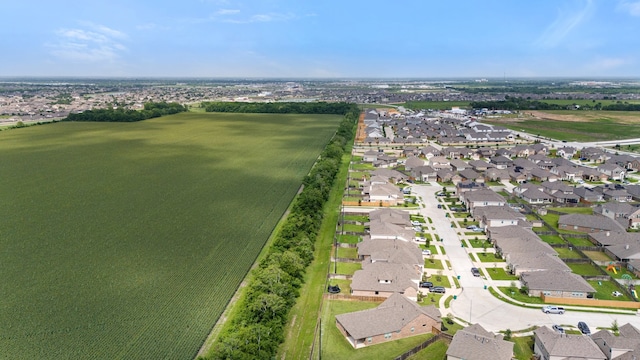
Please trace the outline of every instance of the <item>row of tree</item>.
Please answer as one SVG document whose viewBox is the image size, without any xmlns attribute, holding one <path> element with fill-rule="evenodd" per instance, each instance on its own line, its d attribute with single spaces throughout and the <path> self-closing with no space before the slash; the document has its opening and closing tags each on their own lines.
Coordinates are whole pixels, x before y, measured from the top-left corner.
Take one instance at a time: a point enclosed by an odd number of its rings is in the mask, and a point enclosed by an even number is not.
<svg viewBox="0 0 640 360">
<path fill-rule="evenodd" d="M 245 102 L 204 102 L 200 105 L 207 112 L 222 112 L 245 113 L 276 113 L 315 114 L 333 114 L 340 115 L 345 114 L 350 111 L 353 105 L 345 102 L 328 103 L 326 102 L 287 102 L 267 103 Z"/>
<path fill-rule="evenodd" d="M 63 121 L 79 121 L 102 122 L 134 122 L 162 116 L 187 111 L 187 108 L 180 104 L 175 102 L 169 103 L 165 102 L 153 103 L 144 103 L 144 109 L 139 111 L 133 110 L 129 110 L 122 108 L 112 108 L 88 110 L 81 113 L 73 113 L 68 115 Z"/>
<path fill-rule="evenodd" d="M 211 359 L 269 359 L 274 358 L 279 345 L 284 339 L 284 330 L 290 310 L 296 302 L 306 269 L 313 259 L 314 246 L 323 217 L 323 209 L 340 167 L 343 154 L 348 143 L 353 141 L 355 125 L 359 116 L 357 108 L 353 105 L 340 125 L 336 134 L 322 152 L 320 158 L 303 181 L 304 187 L 301 193 L 297 196 L 285 223 L 275 239 L 266 256 L 260 263 L 258 267 L 252 271 L 246 293 L 237 307 L 239 311 L 227 322 L 221 334 L 212 349 Z"/>
</svg>

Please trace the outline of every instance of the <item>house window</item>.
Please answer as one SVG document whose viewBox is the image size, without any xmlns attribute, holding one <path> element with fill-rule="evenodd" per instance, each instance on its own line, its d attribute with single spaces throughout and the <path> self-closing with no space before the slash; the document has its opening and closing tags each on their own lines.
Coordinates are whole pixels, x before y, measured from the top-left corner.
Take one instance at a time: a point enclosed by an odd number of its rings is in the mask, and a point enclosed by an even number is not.
<svg viewBox="0 0 640 360">
<path fill-rule="evenodd" d="M 413 333 L 415 330 L 415 328 L 413 327 L 410 328 L 411 333 Z"/>
<path fill-rule="evenodd" d="M 368 343 L 371 343 L 372 341 L 372 337 L 368 337 L 367 340 Z"/>
<path fill-rule="evenodd" d="M 384 336 L 385 339 L 390 339 L 392 335 L 391 333 L 385 333 Z"/>
<path fill-rule="evenodd" d="M 574 230 L 577 230 L 579 228 L 577 227 L 579 226 L 575 225 L 573 226 Z"/>
<path fill-rule="evenodd" d="M 573 297 L 579 297 L 579 298 L 583 297 L 583 293 L 578 292 L 574 292 L 570 295 Z"/>
<path fill-rule="evenodd" d="M 375 295 L 378 295 L 379 293 L 379 291 L 375 291 Z"/>
<path fill-rule="evenodd" d="M 550 296 L 551 294 L 551 292 L 549 291 L 543 291 L 543 294 L 546 296 Z"/>
</svg>

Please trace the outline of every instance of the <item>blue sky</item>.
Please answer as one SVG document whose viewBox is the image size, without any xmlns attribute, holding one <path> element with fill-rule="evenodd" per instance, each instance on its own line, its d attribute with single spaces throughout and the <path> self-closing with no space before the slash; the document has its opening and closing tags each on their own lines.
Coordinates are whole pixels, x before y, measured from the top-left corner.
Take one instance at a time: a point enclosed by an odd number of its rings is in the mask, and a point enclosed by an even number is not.
<svg viewBox="0 0 640 360">
<path fill-rule="evenodd" d="M 252 77 L 504 77 L 640 77 L 640 0 L 406 0 L 399 2 L 372 0 L 365 1 L 303 0 L 186 0 L 180 1 L 148 0 L 70 1 L 0 0 L 0 76 Z"/>
</svg>

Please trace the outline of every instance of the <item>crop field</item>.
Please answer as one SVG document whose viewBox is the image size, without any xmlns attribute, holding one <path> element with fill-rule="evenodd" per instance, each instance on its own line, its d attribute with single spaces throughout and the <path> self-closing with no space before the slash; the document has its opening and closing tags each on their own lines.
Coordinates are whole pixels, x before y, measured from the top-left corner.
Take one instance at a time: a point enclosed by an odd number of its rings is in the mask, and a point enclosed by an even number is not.
<svg viewBox="0 0 640 360">
<path fill-rule="evenodd" d="M 342 116 L 184 113 L 135 123 L 59 123 L 0 132 L 0 200 L 0 357 L 18 359 L 36 358 L 57 359 L 99 358 L 104 359 L 193 359 L 202 344 L 297 191 L 305 175 L 342 120 Z"/>
<path fill-rule="evenodd" d="M 526 117 L 497 120 L 498 119 L 488 119 L 482 121 L 492 124 L 501 125 L 514 130 L 527 132 L 532 134 L 555 139 L 573 141 L 601 141 L 634 138 L 640 137 L 640 129 L 637 125 L 640 120 L 640 112 L 624 111 L 582 111 L 560 110 L 558 111 L 526 111 Z"/>
</svg>

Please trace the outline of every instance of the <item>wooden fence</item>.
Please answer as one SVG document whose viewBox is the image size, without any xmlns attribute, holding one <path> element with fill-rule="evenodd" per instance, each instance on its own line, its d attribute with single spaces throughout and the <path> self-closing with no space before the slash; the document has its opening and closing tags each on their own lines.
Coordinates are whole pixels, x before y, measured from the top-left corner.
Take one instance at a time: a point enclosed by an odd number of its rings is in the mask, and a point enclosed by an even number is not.
<svg viewBox="0 0 640 360">
<path fill-rule="evenodd" d="M 542 300 L 546 303 L 550 303 L 562 305 L 575 305 L 595 307 L 608 307 L 621 308 L 636 309 L 640 309 L 640 302 L 628 301 L 606 300 L 586 299 L 570 298 L 554 297 L 541 295 Z"/>
<path fill-rule="evenodd" d="M 364 296 L 345 294 L 335 294 L 325 293 L 324 298 L 328 300 L 332 300 L 355 301 L 360 301 L 377 302 L 381 303 L 387 299 L 386 297 L 374 296 Z"/>
<path fill-rule="evenodd" d="M 449 334 L 440 332 L 438 329 L 438 333 L 436 336 L 432 337 L 408 351 L 401 355 L 395 358 L 395 360 L 404 360 L 424 349 L 433 343 L 439 340 L 442 340 L 449 344 L 451 343 L 453 336 Z"/>
</svg>

